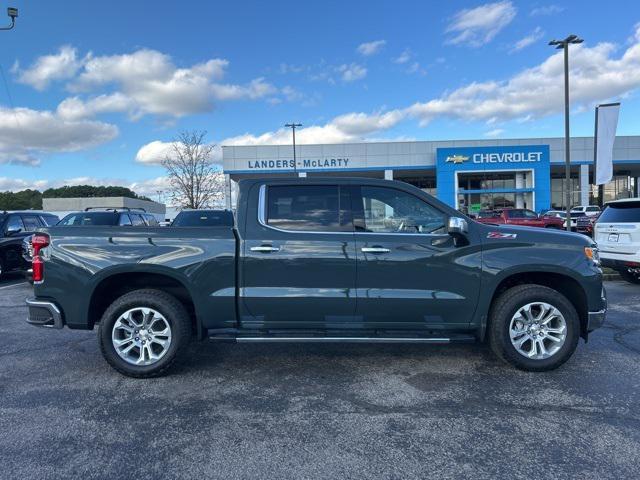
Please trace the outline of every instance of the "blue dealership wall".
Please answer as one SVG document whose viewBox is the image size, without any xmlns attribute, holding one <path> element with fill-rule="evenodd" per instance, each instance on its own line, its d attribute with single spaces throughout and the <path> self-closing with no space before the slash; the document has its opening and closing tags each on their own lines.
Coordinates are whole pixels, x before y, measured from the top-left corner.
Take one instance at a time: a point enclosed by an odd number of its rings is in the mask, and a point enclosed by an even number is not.
<svg viewBox="0 0 640 480">
<path fill-rule="evenodd" d="M 534 170 L 534 184 L 535 202 L 533 209 L 538 212 L 550 208 L 550 160 L 549 145 L 523 145 L 519 146 L 463 147 L 438 148 L 436 152 L 436 180 L 438 198 L 454 208 L 457 193 L 455 189 L 455 173 L 461 171 L 486 172 L 510 170 Z M 500 190 L 504 192 L 524 192 L 532 190 L 524 188 L 519 190 Z"/>
</svg>

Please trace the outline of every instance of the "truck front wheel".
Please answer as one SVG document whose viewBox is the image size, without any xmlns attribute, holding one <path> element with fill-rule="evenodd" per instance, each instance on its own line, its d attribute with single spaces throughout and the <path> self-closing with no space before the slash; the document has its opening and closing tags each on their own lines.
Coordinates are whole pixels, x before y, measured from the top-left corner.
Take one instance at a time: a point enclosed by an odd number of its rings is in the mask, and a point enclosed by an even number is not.
<svg viewBox="0 0 640 480">
<path fill-rule="evenodd" d="M 164 374 L 185 349 L 189 342 L 191 334 L 190 318 L 183 305 L 174 297 L 166 292 L 150 289 L 143 289 L 130 292 L 118 298 L 107 308 L 102 317 L 98 332 L 99 341 L 104 358 L 115 370 L 130 377 L 141 378 L 155 377 Z"/>
<path fill-rule="evenodd" d="M 576 349 L 580 334 L 580 323 L 576 310 L 568 299 L 558 291 L 541 285 L 530 284 L 516 286 L 505 291 L 497 298 L 491 310 L 489 330 L 489 341 L 492 349 L 498 357 L 518 368 L 529 371 L 545 371 L 555 369 L 567 361 Z"/>
</svg>

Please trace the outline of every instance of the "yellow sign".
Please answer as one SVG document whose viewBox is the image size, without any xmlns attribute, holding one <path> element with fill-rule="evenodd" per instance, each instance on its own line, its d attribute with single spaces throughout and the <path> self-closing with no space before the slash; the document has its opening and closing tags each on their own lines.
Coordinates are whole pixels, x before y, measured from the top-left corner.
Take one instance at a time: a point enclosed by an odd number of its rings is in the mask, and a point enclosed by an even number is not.
<svg viewBox="0 0 640 480">
<path fill-rule="evenodd" d="M 468 156 L 458 155 L 451 155 L 453 156 L 449 156 L 446 158 L 446 162 L 449 163 L 460 164 L 465 162 L 470 159 L 469 158 Z"/>
</svg>

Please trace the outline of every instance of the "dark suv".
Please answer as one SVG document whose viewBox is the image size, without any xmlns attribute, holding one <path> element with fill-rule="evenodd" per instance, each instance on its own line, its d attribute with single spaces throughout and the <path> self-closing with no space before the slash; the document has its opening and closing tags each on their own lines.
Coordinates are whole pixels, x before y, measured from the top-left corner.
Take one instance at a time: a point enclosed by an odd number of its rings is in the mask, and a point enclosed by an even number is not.
<svg viewBox="0 0 640 480">
<path fill-rule="evenodd" d="M 159 226 L 158 221 L 154 216 L 140 209 L 131 210 L 129 209 L 101 209 L 89 208 L 84 211 L 71 213 L 65 216 L 59 223 L 60 226 L 141 226 Z"/>
<path fill-rule="evenodd" d="M 24 269 L 28 268 L 28 263 L 23 260 L 21 253 L 22 245 L 22 241 L 25 237 L 29 236 L 38 228 L 55 225 L 58 221 L 58 217 L 52 214 L 47 213 L 30 211 L 10 212 L 0 212 L 0 277 L 8 271 Z"/>
</svg>

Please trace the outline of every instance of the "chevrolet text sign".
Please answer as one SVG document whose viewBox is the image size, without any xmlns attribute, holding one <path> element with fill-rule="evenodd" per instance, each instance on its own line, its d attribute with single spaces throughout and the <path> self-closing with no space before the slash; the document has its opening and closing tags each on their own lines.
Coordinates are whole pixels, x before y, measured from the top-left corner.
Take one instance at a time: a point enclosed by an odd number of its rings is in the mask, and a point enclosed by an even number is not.
<svg viewBox="0 0 640 480">
<path fill-rule="evenodd" d="M 535 162 L 539 162 L 542 160 L 543 152 L 540 151 L 536 152 L 520 152 L 488 153 L 477 153 L 472 156 L 473 163 L 487 163 L 491 164 L 496 163 L 516 163 Z"/>
</svg>

